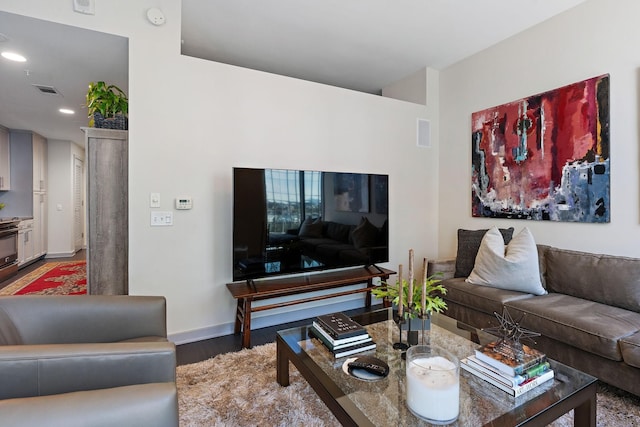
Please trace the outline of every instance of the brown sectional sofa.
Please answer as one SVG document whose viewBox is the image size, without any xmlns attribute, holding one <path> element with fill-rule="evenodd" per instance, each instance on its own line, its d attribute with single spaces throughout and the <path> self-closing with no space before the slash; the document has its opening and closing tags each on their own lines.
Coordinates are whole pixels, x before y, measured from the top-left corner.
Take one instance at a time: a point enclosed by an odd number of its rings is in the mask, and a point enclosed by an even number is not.
<svg viewBox="0 0 640 427">
<path fill-rule="evenodd" d="M 499 325 L 494 312 L 501 313 L 504 306 L 515 320 L 522 317 L 521 326 L 540 333 L 534 346 L 544 352 L 551 358 L 586 372 L 605 382 L 640 396 L 640 259 L 618 256 L 604 255 L 561 249 L 544 245 L 537 245 L 542 283 L 549 294 L 540 296 L 467 283 L 464 277 L 454 277 L 456 259 L 430 262 L 429 273 L 440 272 L 444 275 L 443 284 L 448 292 L 444 298 L 448 305 L 447 315 L 468 324 L 481 328 Z"/>
<path fill-rule="evenodd" d="M 309 227 L 308 220 L 304 222 L 299 230 L 290 230 L 286 233 L 297 235 L 298 243 L 303 254 L 328 266 L 334 266 L 355 265 L 365 263 L 372 264 L 387 261 L 387 240 L 388 230 L 386 221 L 380 229 L 363 216 L 359 224 L 343 224 L 332 221 L 323 221 L 319 219 L 314 220 Z"/>
</svg>

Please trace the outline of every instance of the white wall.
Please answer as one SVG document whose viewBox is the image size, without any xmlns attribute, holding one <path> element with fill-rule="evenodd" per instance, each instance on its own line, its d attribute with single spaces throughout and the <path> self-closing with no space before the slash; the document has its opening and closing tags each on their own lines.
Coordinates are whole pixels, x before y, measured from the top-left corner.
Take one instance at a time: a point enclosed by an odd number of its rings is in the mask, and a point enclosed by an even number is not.
<svg viewBox="0 0 640 427">
<path fill-rule="evenodd" d="M 514 226 L 518 232 L 524 225 L 530 228 L 537 242 L 563 248 L 640 257 L 639 195 L 638 108 L 638 82 L 640 78 L 640 26 L 636 23 L 640 12 L 640 3 L 635 0 L 589 0 L 581 5 L 455 65 L 440 73 L 441 97 L 440 109 L 441 125 L 439 193 L 439 251 L 441 257 L 455 256 L 456 247 L 456 229 L 461 228 L 476 229 L 497 226 Z M 611 222 L 607 224 L 588 224 L 471 218 L 471 113 L 606 73 L 610 73 L 611 201 Z"/>
<path fill-rule="evenodd" d="M 75 253 L 73 180 L 74 176 L 74 156 L 84 160 L 84 150 L 76 144 L 70 141 L 56 140 L 47 140 L 48 154 L 48 239 L 47 258 L 70 256 Z"/>
<path fill-rule="evenodd" d="M 191 332 L 228 332 L 234 319 L 235 304 L 224 286 L 231 278 L 231 172 L 233 166 L 255 166 L 316 169 L 390 174 L 390 269 L 407 260 L 408 248 L 414 247 L 417 257 L 435 257 L 438 219 L 435 207 L 437 193 L 438 127 L 432 127 L 432 148 L 416 148 L 416 118 L 424 118 L 437 122 L 437 107 L 415 104 L 186 57 L 180 56 L 180 2 L 165 0 L 123 2 L 97 3 L 95 17 L 72 13 L 72 3 L 64 0 L 4 0 L 4 10 L 129 37 L 130 159 L 130 197 L 129 286 L 131 294 L 161 294 L 168 298 L 168 329 L 171 334 Z M 193 210 L 174 212 L 174 227 L 150 227 L 149 192 L 161 192 L 161 210 L 172 210 L 174 197 L 187 194 L 193 197 Z M 145 21 L 144 12 L 148 7 L 161 7 L 168 21 L 163 27 L 156 27 Z M 437 106 L 437 73 L 431 73 L 434 98 Z"/>
</svg>

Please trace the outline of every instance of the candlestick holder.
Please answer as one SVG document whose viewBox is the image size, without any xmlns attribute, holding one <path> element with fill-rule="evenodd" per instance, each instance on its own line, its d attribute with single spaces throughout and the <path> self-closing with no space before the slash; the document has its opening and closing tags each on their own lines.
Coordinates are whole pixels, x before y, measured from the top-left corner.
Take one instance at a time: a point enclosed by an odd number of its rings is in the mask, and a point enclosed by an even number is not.
<svg viewBox="0 0 640 427">
<path fill-rule="evenodd" d="M 419 318 L 419 313 L 414 304 L 410 304 L 406 309 L 406 316 L 407 318 L 402 326 L 401 333 L 401 339 L 403 330 L 406 334 L 406 341 L 409 346 L 415 345 L 419 343 L 419 332 L 421 329 L 421 322 Z"/>
<path fill-rule="evenodd" d="M 403 342 L 402 338 L 402 334 L 403 326 L 406 322 L 405 314 L 400 315 L 396 313 L 394 316 L 394 322 L 398 325 L 399 331 L 399 342 L 393 343 L 393 348 L 396 350 L 406 351 L 409 347 L 408 344 Z"/>
</svg>

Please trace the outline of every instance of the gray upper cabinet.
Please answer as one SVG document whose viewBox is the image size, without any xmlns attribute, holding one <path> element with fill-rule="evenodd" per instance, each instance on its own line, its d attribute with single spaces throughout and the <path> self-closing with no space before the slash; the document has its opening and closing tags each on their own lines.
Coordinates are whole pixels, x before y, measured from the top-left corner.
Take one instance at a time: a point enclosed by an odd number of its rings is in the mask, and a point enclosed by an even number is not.
<svg viewBox="0 0 640 427">
<path fill-rule="evenodd" d="M 10 147 L 9 130 L 1 126 L 0 127 L 0 191 L 6 191 L 11 189 L 10 181 Z"/>
</svg>

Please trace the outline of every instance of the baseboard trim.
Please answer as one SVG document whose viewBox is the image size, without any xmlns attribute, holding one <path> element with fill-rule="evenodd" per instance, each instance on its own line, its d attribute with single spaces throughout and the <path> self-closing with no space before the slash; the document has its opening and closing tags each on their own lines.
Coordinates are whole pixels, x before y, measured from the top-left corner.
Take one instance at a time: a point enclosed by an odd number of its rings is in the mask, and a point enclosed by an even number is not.
<svg viewBox="0 0 640 427">
<path fill-rule="evenodd" d="M 265 315 L 260 317 L 252 317 L 251 322 L 253 330 L 301 320 L 314 317 L 320 315 L 334 312 L 345 311 L 364 307 L 364 301 L 360 298 L 357 299 L 344 301 L 315 307 Z M 234 326 L 234 322 L 207 327 L 189 331 L 168 334 L 168 339 L 177 345 L 209 339 L 233 334 Z"/>
<path fill-rule="evenodd" d="M 44 258 L 47 259 L 64 258 L 73 257 L 76 253 L 76 251 L 72 251 L 70 252 L 63 252 L 47 253 Z"/>
</svg>

